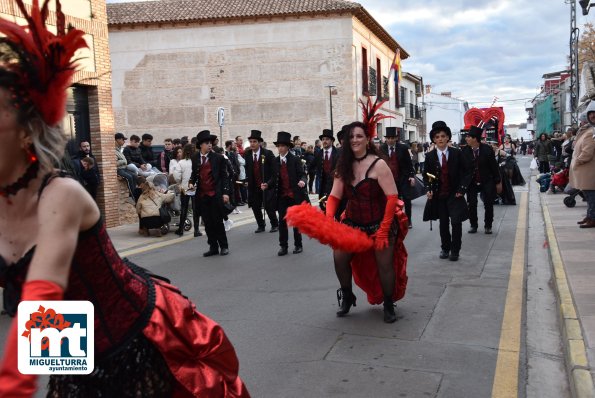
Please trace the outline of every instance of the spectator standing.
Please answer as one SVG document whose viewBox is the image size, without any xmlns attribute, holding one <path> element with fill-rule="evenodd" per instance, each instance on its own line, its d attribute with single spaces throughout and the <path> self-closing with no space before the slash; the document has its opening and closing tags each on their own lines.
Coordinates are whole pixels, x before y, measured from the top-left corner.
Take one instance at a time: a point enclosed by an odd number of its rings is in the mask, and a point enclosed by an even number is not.
<svg viewBox="0 0 595 398">
<path fill-rule="evenodd" d="M 315 179 L 316 175 L 315 160 L 314 147 L 310 144 L 306 149 L 304 156 L 306 163 L 306 167 L 308 178 L 308 185 L 309 189 L 308 191 L 311 195 L 315 192 L 313 190 L 313 186 Z"/>
<path fill-rule="evenodd" d="M 194 147 L 192 144 L 188 144 L 182 148 L 177 148 L 176 150 L 178 161 L 172 160 L 172 164 L 176 161 L 174 174 L 176 178 L 176 183 L 179 184 L 181 192 L 181 206 L 180 223 L 179 228 L 175 232 L 177 235 L 182 236 L 184 231 L 184 223 L 187 217 L 189 204 L 191 203 L 192 207 L 193 217 L 194 237 L 203 236 L 199 229 L 200 221 L 200 213 L 197 207 L 196 198 L 194 194 L 190 196 L 189 188 L 189 184 L 192 173 L 192 161 L 191 159 L 194 153 Z"/>
<path fill-rule="evenodd" d="M 549 156 L 552 152 L 552 148 L 551 143 L 546 134 L 542 133 L 539 138 L 534 147 L 534 157 L 538 160 L 539 164 L 539 173 L 548 173 L 550 170 L 549 160 Z"/>
<path fill-rule="evenodd" d="M 417 146 L 418 168 L 419 167 L 418 173 L 419 173 L 423 174 L 424 170 L 425 157 L 425 153 L 426 151 L 423 145 L 418 143 Z"/>
<path fill-rule="evenodd" d="M 242 158 L 244 155 L 244 150 L 245 152 L 244 145 L 243 136 L 237 136 L 236 135 L 235 140 L 237 151 L 237 152 Z"/>
<path fill-rule="evenodd" d="M 588 124 L 580 128 L 576 136 L 570 171 L 570 182 L 571 186 L 582 191 L 586 199 L 588 207 L 586 217 L 582 220 L 578 222 L 581 228 L 595 228 L 595 139 L 593 138 L 595 122 L 595 101 L 592 101 L 587 108 L 587 114 Z"/>
<path fill-rule="evenodd" d="M 169 166 L 170 162 L 175 156 L 173 152 L 174 145 L 173 144 L 173 140 L 170 138 L 166 138 L 164 141 L 164 151 L 162 151 L 159 157 L 160 161 L 160 171 L 167 174 L 169 170 Z"/>
</svg>

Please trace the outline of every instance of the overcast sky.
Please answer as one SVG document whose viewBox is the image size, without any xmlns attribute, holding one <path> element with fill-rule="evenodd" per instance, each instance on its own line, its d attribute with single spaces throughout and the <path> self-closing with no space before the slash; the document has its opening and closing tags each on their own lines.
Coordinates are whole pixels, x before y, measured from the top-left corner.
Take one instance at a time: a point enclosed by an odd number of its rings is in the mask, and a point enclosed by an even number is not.
<svg viewBox="0 0 595 398">
<path fill-rule="evenodd" d="M 542 74 L 564 70 L 568 67 L 570 20 L 570 6 L 563 0 L 500 0 L 496 1 L 480 0 L 358 0 L 411 56 L 403 64 L 403 70 L 423 77 L 424 83 L 432 85 L 432 92 L 450 91 L 454 97 L 467 100 L 471 106 L 485 107 L 490 105 L 494 97 L 498 97 L 497 106 L 505 106 L 506 124 L 526 122 L 525 102 L 537 94 L 542 83 Z M 580 8 L 577 3 L 577 23 L 580 29 L 585 22 L 595 20 L 595 10 L 587 17 L 583 17 Z M 122 0 L 108 0 L 109 3 Z"/>
</svg>

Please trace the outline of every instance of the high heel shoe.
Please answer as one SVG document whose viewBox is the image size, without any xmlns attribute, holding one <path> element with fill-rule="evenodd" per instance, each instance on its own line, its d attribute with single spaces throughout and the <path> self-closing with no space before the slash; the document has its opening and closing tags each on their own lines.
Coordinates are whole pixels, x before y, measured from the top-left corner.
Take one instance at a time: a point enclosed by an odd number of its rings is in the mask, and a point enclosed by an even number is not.
<svg viewBox="0 0 595 398">
<path fill-rule="evenodd" d="M 384 298 L 384 304 L 383 302 L 384 310 L 384 322 L 387 323 L 394 323 L 397 319 L 394 306 L 392 299 L 393 298 L 389 296 Z"/>
<path fill-rule="evenodd" d="M 352 289 L 348 288 L 341 288 L 337 290 L 337 298 L 339 306 L 339 310 L 335 313 L 338 317 L 342 317 L 346 315 L 350 310 L 351 306 L 356 307 L 356 296 L 352 293 Z"/>
</svg>

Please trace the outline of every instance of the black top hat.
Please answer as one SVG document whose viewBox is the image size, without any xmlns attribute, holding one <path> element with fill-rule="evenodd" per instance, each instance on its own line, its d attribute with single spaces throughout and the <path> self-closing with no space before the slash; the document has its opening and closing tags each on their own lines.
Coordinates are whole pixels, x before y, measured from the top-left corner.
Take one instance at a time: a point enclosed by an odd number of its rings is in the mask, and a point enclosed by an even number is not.
<svg viewBox="0 0 595 398">
<path fill-rule="evenodd" d="M 281 131 L 277 133 L 277 140 L 272 143 L 276 146 L 281 145 L 279 144 L 286 145 L 290 148 L 294 146 L 294 145 L 291 140 L 291 134 L 287 132 Z"/>
<path fill-rule="evenodd" d="M 255 139 L 259 141 L 259 142 L 263 142 L 263 140 L 261 136 L 262 134 L 262 132 L 258 130 L 251 130 L 251 134 L 248 138 L 248 140 L 253 139 Z"/>
<path fill-rule="evenodd" d="M 209 141 L 213 142 L 218 137 L 216 136 L 211 134 L 209 130 L 203 130 L 198 133 L 196 137 L 197 139 L 197 145 L 201 145 L 204 142 Z"/>
<path fill-rule="evenodd" d="M 344 135 L 348 132 L 349 128 L 349 125 L 343 125 L 341 129 L 337 134 L 337 138 L 340 142 L 341 141 L 344 139 Z"/>
<path fill-rule="evenodd" d="M 385 138 L 396 137 L 397 137 L 397 127 L 386 127 L 386 131 Z"/>
<path fill-rule="evenodd" d="M 334 142 L 335 140 L 332 130 L 328 129 L 323 129 L 322 135 L 319 136 L 320 141 L 321 140 L 325 137 L 329 138 Z"/>
<path fill-rule="evenodd" d="M 467 134 L 469 137 L 477 139 L 478 141 L 481 140 L 484 131 L 482 128 L 475 126 L 471 126 Z"/>
<path fill-rule="evenodd" d="M 433 138 L 436 133 L 440 131 L 445 132 L 448 136 L 450 140 L 452 138 L 452 134 L 450 129 L 444 121 L 437 121 L 432 124 L 432 128 L 430 132 L 430 138 L 433 142 Z"/>
</svg>

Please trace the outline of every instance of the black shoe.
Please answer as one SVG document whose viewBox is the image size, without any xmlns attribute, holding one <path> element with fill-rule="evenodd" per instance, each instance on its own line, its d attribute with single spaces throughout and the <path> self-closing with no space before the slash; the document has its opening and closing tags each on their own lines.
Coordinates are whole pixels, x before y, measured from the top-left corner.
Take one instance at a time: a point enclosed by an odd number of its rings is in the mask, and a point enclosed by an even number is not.
<svg viewBox="0 0 595 398">
<path fill-rule="evenodd" d="M 260 233 L 265 232 L 265 228 L 263 227 L 258 227 L 257 230 L 253 231 L 256 233 Z"/>
<path fill-rule="evenodd" d="M 210 249 L 210 250 L 204 253 L 203 252 L 203 257 L 208 257 L 216 255 L 220 254 L 218 253 L 220 252 L 216 249 Z"/>
<path fill-rule="evenodd" d="M 175 234 L 179 236 L 183 236 L 184 230 L 182 228 L 178 228 L 175 232 Z"/>
<path fill-rule="evenodd" d="M 278 226 L 275 226 L 271 227 L 271 228 L 269 232 L 272 233 L 277 232 L 278 230 Z"/>
<path fill-rule="evenodd" d="M 452 261 L 458 261 L 459 257 L 459 254 L 457 253 L 451 253 L 449 257 L 449 260 Z"/>
<path fill-rule="evenodd" d="M 412 229 L 413 227 L 411 222 L 409 222 L 408 227 L 408 229 Z"/>
<path fill-rule="evenodd" d="M 278 256 L 284 256 L 288 254 L 288 248 L 284 247 L 280 247 L 282 248 L 278 251 Z"/>
<path fill-rule="evenodd" d="M 296 246 L 293 251 L 292 253 L 294 254 L 298 254 L 303 252 L 303 247 L 301 246 Z"/>
<path fill-rule="evenodd" d="M 228 255 L 229 253 L 229 249 L 227 248 L 222 248 L 219 254 L 222 256 Z"/>
<path fill-rule="evenodd" d="M 490 227 L 486 227 L 484 230 L 485 234 L 492 234 L 492 228 Z"/>
<path fill-rule="evenodd" d="M 204 235 L 199 231 L 194 231 L 194 237 L 198 237 Z"/>
<path fill-rule="evenodd" d="M 356 307 L 356 296 L 353 294 L 351 289 L 345 289 L 341 288 L 337 290 L 337 298 L 340 309 L 336 313 L 337 317 L 342 317 L 346 315 L 349 311 L 352 306 Z"/>
<path fill-rule="evenodd" d="M 243 202 L 239 202 L 238 204 L 237 202 L 237 206 L 244 206 L 247 204 Z"/>
<path fill-rule="evenodd" d="M 441 259 L 445 259 L 449 258 L 449 251 L 447 250 L 441 250 L 439 257 Z"/>
<path fill-rule="evenodd" d="M 397 319 L 395 311 L 393 302 L 391 297 L 388 297 L 384 299 L 383 307 L 384 305 L 384 322 L 387 323 L 394 323 Z"/>
<path fill-rule="evenodd" d="M 479 228 L 475 227 L 472 226 L 468 231 L 468 233 L 474 234 L 472 233 L 477 233 L 477 229 Z"/>
</svg>

